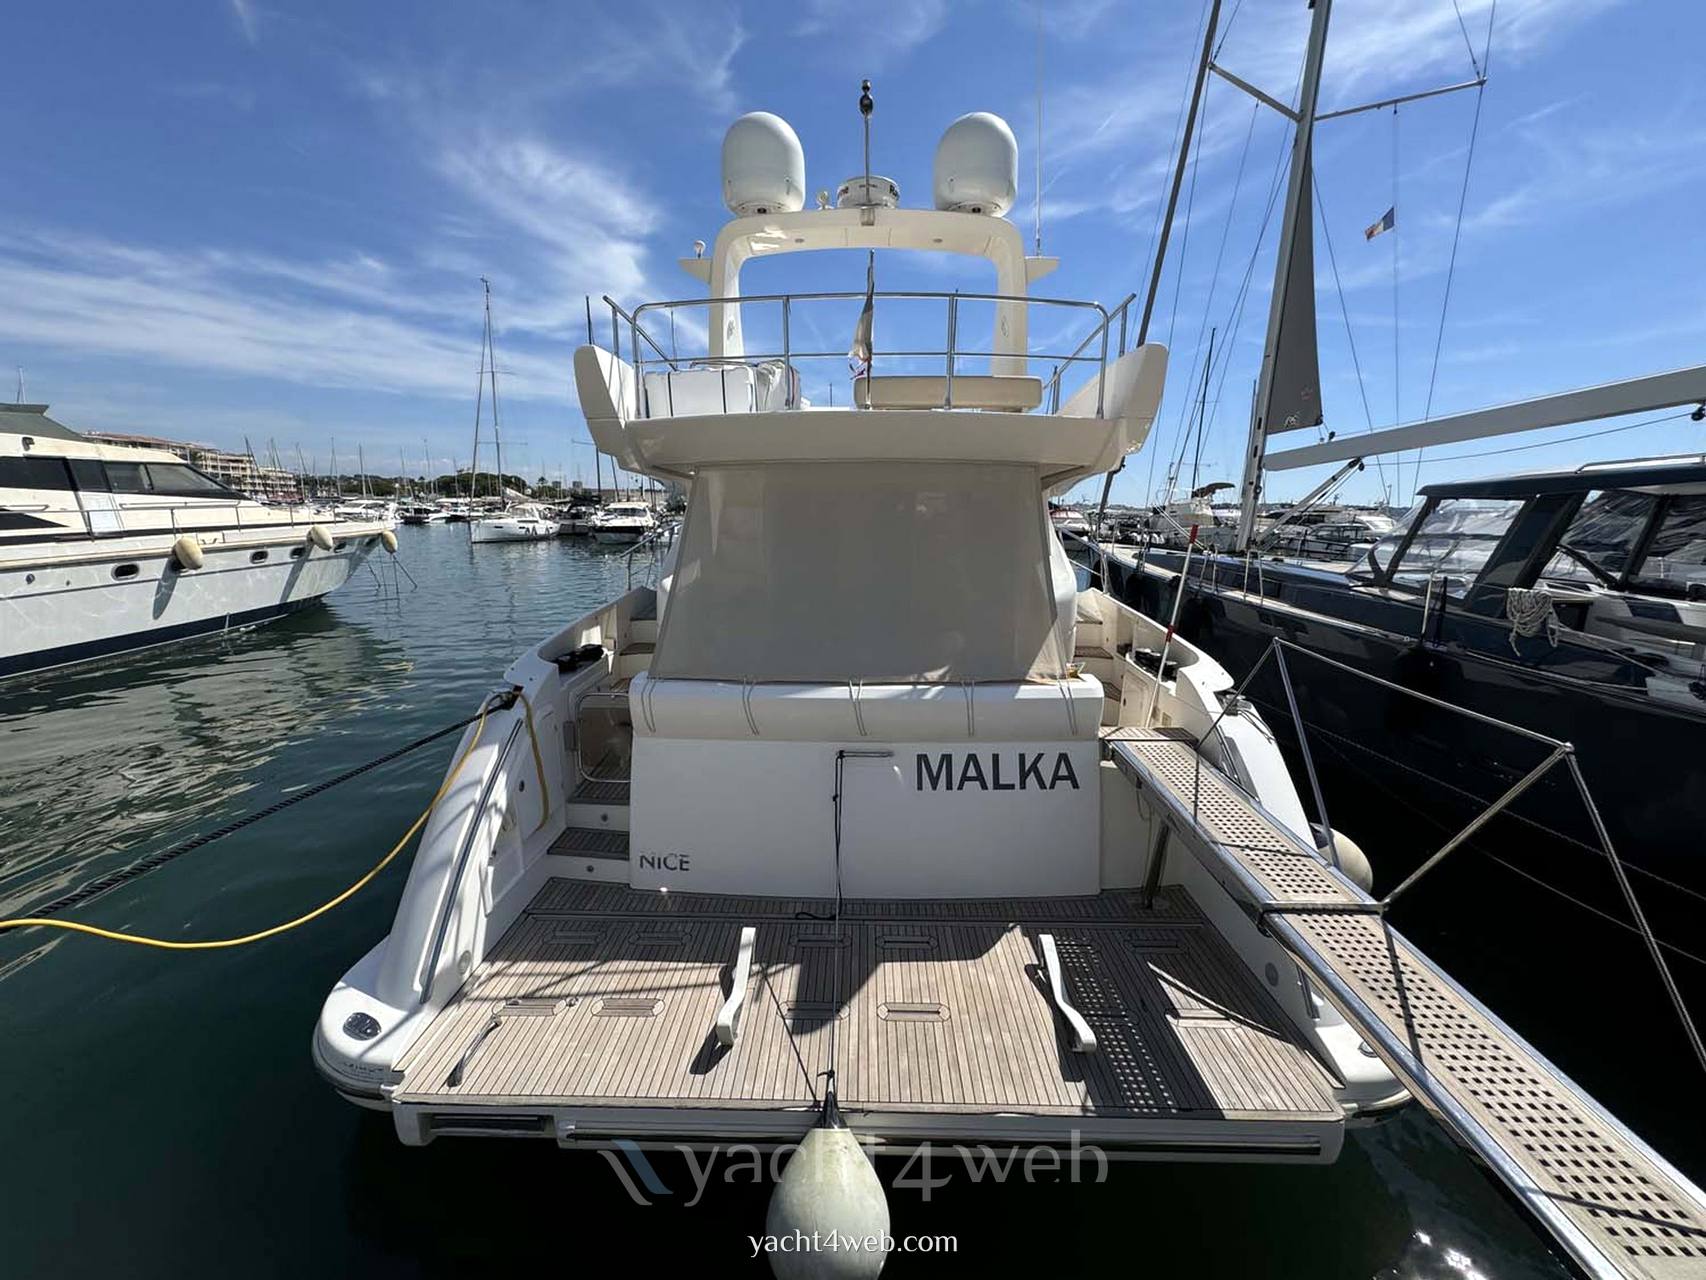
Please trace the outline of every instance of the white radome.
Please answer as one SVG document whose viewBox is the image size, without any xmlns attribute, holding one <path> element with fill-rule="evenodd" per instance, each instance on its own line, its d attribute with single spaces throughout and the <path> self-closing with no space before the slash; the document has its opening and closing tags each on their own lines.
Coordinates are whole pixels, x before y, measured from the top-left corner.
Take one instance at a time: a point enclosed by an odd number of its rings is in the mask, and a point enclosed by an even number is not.
<svg viewBox="0 0 1706 1280">
<path fill-rule="evenodd" d="M 803 207 L 805 195 L 803 148 L 792 127 L 780 117 L 768 112 L 752 112 L 739 117 L 728 129 L 722 145 L 722 174 L 725 205 L 737 216 L 799 211 Z"/>
<path fill-rule="evenodd" d="M 1009 125 L 1000 117 L 988 112 L 974 112 L 956 119 L 944 133 L 936 149 L 933 172 L 934 204 L 942 210 L 1001 216 L 1013 206 L 1017 195 L 1018 145 Z"/>
</svg>

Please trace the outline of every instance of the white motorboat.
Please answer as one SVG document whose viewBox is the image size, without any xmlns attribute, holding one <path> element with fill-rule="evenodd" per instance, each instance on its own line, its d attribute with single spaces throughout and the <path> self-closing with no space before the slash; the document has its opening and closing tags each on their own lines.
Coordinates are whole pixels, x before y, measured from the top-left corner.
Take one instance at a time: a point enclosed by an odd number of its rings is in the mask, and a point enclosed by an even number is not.
<svg viewBox="0 0 1706 1280">
<path fill-rule="evenodd" d="M 1091 531 L 1091 524 L 1082 511 L 1072 508 L 1056 508 L 1050 512 L 1053 525 L 1058 532 L 1080 536 L 1088 536 Z"/>
<path fill-rule="evenodd" d="M 445 1135 L 537 1136 L 568 1147 L 801 1148 L 781 1178 L 815 1206 L 806 1225 L 779 1194 L 767 1229 L 888 1225 L 864 1154 L 1030 1148 L 1056 1156 L 1325 1163 L 1338 1156 L 1348 1121 L 1379 1116 L 1417 1093 L 1593 1274 L 1630 1266 L 1619 1232 L 1654 1219 L 1622 1199 L 1632 1178 L 1665 1198 L 1666 1231 L 1706 1227 L 1702 1196 L 1389 927 L 1345 838 L 1311 822 L 1268 727 L 1213 657 L 1098 590 L 1079 590 L 1047 501 L 1116 466 L 1148 436 L 1164 386 L 1166 350 L 1102 343 L 1126 318 L 1094 304 L 1033 299 L 1028 286 L 1049 268 L 1003 217 L 1016 181 L 1011 131 L 984 114 L 956 121 L 937 156 L 937 209 L 899 209 L 887 179 L 849 181 L 838 206 L 807 212 L 798 139 L 773 115 L 738 120 L 725 144 L 725 191 L 735 215 L 694 270 L 709 298 L 624 312 L 633 341 L 575 352 L 576 389 L 593 440 L 624 469 L 687 486 L 686 518 L 653 584 L 637 585 L 516 657 L 462 739 L 425 827 L 391 927 L 329 993 L 312 1040 L 315 1065 L 346 1099 L 387 1113 L 410 1145 Z M 799 315 L 825 294 L 739 296 L 744 261 L 831 248 L 858 251 L 860 338 L 933 300 L 947 341 L 906 333 L 907 372 L 864 366 L 842 408 L 750 395 L 788 355 L 745 346 L 742 315 Z M 877 292 L 864 253 L 947 251 L 987 262 L 998 282 L 990 295 Z M 1045 410 L 1040 378 L 1066 351 L 1031 349 L 1027 319 L 1036 308 L 1087 327 L 1081 385 Z M 650 360 L 639 346 L 648 316 L 703 307 L 703 361 Z M 981 304 L 993 315 L 987 372 L 956 348 L 957 313 Z M 916 356 L 935 342 L 941 372 L 921 375 Z"/>
<path fill-rule="evenodd" d="M 591 518 L 588 527 L 592 539 L 601 544 L 632 544 L 640 541 L 657 528 L 657 520 L 652 508 L 646 502 L 612 502 Z"/>
<path fill-rule="evenodd" d="M 393 529 L 399 521 L 399 507 L 395 501 L 381 498 L 364 497 L 339 501 L 334 510 L 337 518 L 343 520 L 381 523 Z"/>
<path fill-rule="evenodd" d="M 394 536 L 383 519 L 326 517 L 308 508 L 262 505 L 228 488 L 168 451 L 97 443 L 49 418 L 44 404 L 0 404 L 0 618 L 0 678 L 266 622 L 312 603 L 341 586 L 379 543 Z"/>
<path fill-rule="evenodd" d="M 470 539 L 475 543 L 534 541 L 556 537 L 559 522 L 540 505 L 523 503 L 513 505 L 498 513 L 470 521 Z"/>
<path fill-rule="evenodd" d="M 435 500 L 413 502 L 400 507 L 399 512 L 401 523 L 408 525 L 421 526 L 447 522 L 450 518 L 450 513 L 441 502 Z"/>
</svg>

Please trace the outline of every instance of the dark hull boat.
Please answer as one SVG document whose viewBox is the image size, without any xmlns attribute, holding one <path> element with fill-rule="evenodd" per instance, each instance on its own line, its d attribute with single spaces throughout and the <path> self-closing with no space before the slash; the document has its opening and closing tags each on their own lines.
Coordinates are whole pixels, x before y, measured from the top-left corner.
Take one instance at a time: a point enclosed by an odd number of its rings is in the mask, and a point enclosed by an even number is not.
<svg viewBox="0 0 1706 1280">
<path fill-rule="evenodd" d="M 1570 743 L 1606 833 L 1689 1004 L 1706 1003 L 1706 968 L 1693 941 L 1706 897 L 1701 779 L 1706 730 L 1706 663 L 1702 663 L 1706 464 L 1695 458 L 1584 469 L 1578 472 L 1430 486 L 1408 522 L 1355 565 L 1340 567 L 1248 557 L 1124 546 L 1088 549 L 1086 568 L 1106 571 L 1111 595 L 1154 617 L 1177 615 L 1179 634 L 1218 655 L 1255 703 L 1299 771 L 1314 766 L 1332 826 L 1352 836 L 1383 832 L 1376 890 L 1389 890 L 1548 757 L 1551 747 L 1511 732 L 1509 724 Z M 1431 942 L 1466 967 L 1453 948 L 1479 953 L 1490 981 L 1532 989 L 1535 975 L 1507 958 L 1526 918 L 1552 939 L 1606 947 L 1618 999 L 1632 1034 L 1664 1040 L 1674 1024 L 1652 993 L 1652 965 L 1566 761 L 1558 762 L 1431 874 L 1426 914 L 1451 921 Z M 1576 996 L 1537 1016 L 1566 1037 Z M 1592 1076 L 1593 1045 L 1570 1068 Z M 1533 916 L 1510 916 L 1511 903 L 1534 901 Z M 1282 656 L 1297 710 L 1294 718 L 1278 664 Z"/>
</svg>

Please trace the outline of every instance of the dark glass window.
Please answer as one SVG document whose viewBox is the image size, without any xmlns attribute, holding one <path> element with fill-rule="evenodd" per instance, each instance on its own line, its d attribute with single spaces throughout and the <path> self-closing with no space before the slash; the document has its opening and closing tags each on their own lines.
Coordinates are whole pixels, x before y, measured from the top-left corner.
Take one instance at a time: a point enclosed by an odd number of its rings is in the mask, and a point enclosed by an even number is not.
<svg viewBox="0 0 1706 1280">
<path fill-rule="evenodd" d="M 1541 575 L 1543 579 L 1587 583 L 1603 583 L 1619 578 L 1628 566 L 1631 555 L 1649 520 L 1656 498 L 1650 494 L 1615 490 L 1594 492 L 1584 501 L 1559 544 L 1559 549 Z"/>
<path fill-rule="evenodd" d="M 148 463 L 146 467 L 152 491 L 159 494 L 179 496 L 227 496 L 233 493 L 213 478 L 187 464 Z"/>
<path fill-rule="evenodd" d="M 108 461 L 105 468 L 113 492 L 128 494 L 141 494 L 151 492 L 143 465 L 138 463 L 116 462 Z"/>
<path fill-rule="evenodd" d="M 1636 586 L 1653 588 L 1668 593 L 1683 593 L 1696 584 L 1706 583 L 1706 495 L 1675 496 L 1668 500 L 1658 526 L 1633 577 Z"/>
<path fill-rule="evenodd" d="M 25 489 L 67 491 L 72 487 L 70 473 L 63 458 L 57 457 L 24 456 L 20 457 L 0 457 L 0 489 Z"/>
<path fill-rule="evenodd" d="M 1524 504 L 1521 499 L 1467 498 L 1443 498 L 1426 514 L 1393 572 L 1393 585 L 1421 589 L 1434 579 L 1440 580 L 1446 593 L 1457 598 L 1465 592 L 1487 562 Z"/>
<path fill-rule="evenodd" d="M 78 489 L 83 491 L 104 492 L 108 490 L 109 486 L 104 465 L 99 459 L 78 459 L 69 459 L 69 464 Z"/>
</svg>

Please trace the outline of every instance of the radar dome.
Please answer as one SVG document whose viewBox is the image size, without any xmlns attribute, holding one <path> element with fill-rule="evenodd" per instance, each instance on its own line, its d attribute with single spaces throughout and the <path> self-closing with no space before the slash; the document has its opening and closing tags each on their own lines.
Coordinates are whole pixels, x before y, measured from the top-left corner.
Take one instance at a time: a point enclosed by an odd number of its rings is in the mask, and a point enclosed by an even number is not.
<svg viewBox="0 0 1706 1280">
<path fill-rule="evenodd" d="M 805 196 L 803 148 L 788 122 L 769 112 L 752 112 L 739 117 L 728 129 L 722 145 L 722 176 L 725 205 L 738 216 L 799 211 L 803 206 Z"/>
<path fill-rule="evenodd" d="M 947 128 L 937 147 L 934 163 L 934 202 L 937 209 L 1000 216 L 1013 206 L 1017 193 L 1017 143 L 1009 126 L 1001 117 L 987 112 L 975 112 L 960 117 Z"/>
</svg>

